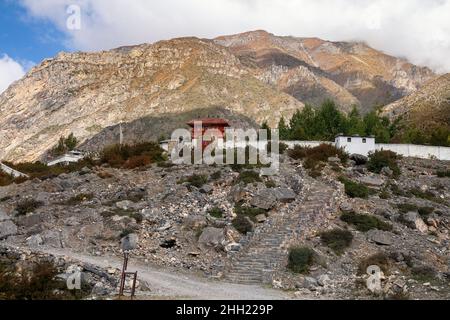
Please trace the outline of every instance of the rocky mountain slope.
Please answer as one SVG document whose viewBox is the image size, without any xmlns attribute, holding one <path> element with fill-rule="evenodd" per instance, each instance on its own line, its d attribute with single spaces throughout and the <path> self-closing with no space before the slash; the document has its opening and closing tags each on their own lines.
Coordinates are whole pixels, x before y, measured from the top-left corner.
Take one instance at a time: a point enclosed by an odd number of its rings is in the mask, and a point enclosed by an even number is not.
<svg viewBox="0 0 450 320">
<path fill-rule="evenodd" d="M 42 62 L 0 96 L 0 159 L 12 161 L 35 161 L 56 144 L 60 136 L 73 132 L 81 142 L 91 139 L 105 129 L 120 123 L 129 123 L 145 117 L 163 117 L 185 113 L 197 116 L 195 110 L 221 107 L 231 112 L 233 118 L 248 118 L 259 124 L 266 120 L 274 127 L 282 116 L 288 118 L 306 102 L 319 104 L 326 98 L 335 99 L 346 112 L 355 104 L 367 111 L 376 104 L 386 104 L 413 92 L 434 75 L 429 69 L 417 67 L 403 60 L 388 56 L 360 43 L 335 43 L 318 39 L 278 37 L 262 31 L 211 39 L 183 38 L 95 53 L 62 53 L 53 59 Z M 172 125 L 147 127 L 149 137 L 165 133 Z"/>
<path fill-rule="evenodd" d="M 406 97 L 387 106 L 383 110 L 383 114 L 393 119 L 401 118 L 403 124 L 407 127 L 413 127 L 428 131 L 438 127 L 450 127 L 450 74 L 446 74 L 430 81 L 419 90 L 411 95 Z"/>
<path fill-rule="evenodd" d="M 0 120 L 0 159 L 17 161 L 35 161 L 57 142 L 60 136 L 73 132 L 82 141 L 92 137 L 105 128 L 123 122 L 130 122 L 148 115 L 175 114 L 213 106 L 223 106 L 235 113 L 250 117 L 259 123 L 265 120 L 274 125 L 282 115 L 288 117 L 304 106 L 301 102 L 256 79 L 246 67 L 226 49 L 206 40 L 188 38 L 160 42 L 156 44 L 122 48 L 106 52 L 62 54 L 35 67 L 21 80 L 12 85 L 0 98 L 0 111 L 3 116 Z"/>
<path fill-rule="evenodd" d="M 331 98 L 335 100 L 347 110 L 353 105 L 359 105 L 366 111 L 377 105 L 385 105 L 415 91 L 426 81 L 434 77 L 433 72 L 427 68 L 417 67 L 405 60 L 389 56 L 360 42 L 334 42 L 313 38 L 280 37 L 263 31 L 256 31 L 237 35 L 218 37 L 215 42 L 227 47 L 246 65 L 254 69 L 260 79 L 267 83 L 274 84 L 280 89 L 292 95 L 301 101 L 316 104 L 322 102 L 324 98 Z"/>
</svg>

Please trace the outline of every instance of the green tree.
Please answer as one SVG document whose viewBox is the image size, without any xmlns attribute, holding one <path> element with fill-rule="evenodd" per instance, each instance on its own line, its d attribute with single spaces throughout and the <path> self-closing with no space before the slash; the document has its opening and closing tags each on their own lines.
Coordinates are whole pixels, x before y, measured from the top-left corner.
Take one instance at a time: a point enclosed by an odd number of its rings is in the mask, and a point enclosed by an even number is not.
<svg viewBox="0 0 450 320">
<path fill-rule="evenodd" d="M 73 133 L 71 133 L 64 141 L 64 143 L 68 150 L 71 151 L 75 149 L 78 144 L 78 141 L 76 137 L 75 137 Z"/>
<path fill-rule="evenodd" d="M 284 117 L 281 117 L 278 127 L 279 131 L 279 136 L 280 140 L 289 140 L 290 138 L 290 132 L 289 128 L 286 124 Z"/>
</svg>

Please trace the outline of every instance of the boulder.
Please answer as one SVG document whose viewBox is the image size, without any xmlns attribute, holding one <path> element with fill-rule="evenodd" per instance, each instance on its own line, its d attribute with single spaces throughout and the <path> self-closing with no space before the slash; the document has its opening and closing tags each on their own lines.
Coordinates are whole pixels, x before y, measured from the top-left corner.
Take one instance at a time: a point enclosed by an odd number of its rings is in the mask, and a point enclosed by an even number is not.
<svg viewBox="0 0 450 320">
<path fill-rule="evenodd" d="M 57 248 L 61 248 L 63 247 L 61 239 L 61 235 L 60 232 L 52 230 L 45 230 L 41 235 L 45 245 Z"/>
<path fill-rule="evenodd" d="M 427 233 L 428 231 L 428 227 L 417 212 L 408 212 L 402 216 L 402 221 L 409 227 L 413 229 L 416 229 L 423 233 Z"/>
<path fill-rule="evenodd" d="M 7 221 L 7 220 L 11 220 L 9 216 L 7 215 L 5 211 L 3 211 L 0 207 L 0 222 Z"/>
<path fill-rule="evenodd" d="M 341 162 L 340 158 L 336 157 L 329 157 L 328 160 L 329 163 L 340 164 Z"/>
<path fill-rule="evenodd" d="M 121 239 L 121 249 L 124 251 L 131 251 L 137 248 L 138 244 L 138 235 L 133 233 L 126 236 Z"/>
<path fill-rule="evenodd" d="M 381 174 L 386 176 L 389 177 L 393 176 L 394 173 L 393 170 L 388 167 L 383 167 L 381 171 Z"/>
<path fill-rule="evenodd" d="M 40 214 L 30 214 L 28 215 L 19 217 L 16 222 L 20 226 L 22 226 L 26 228 L 30 228 L 41 223 L 42 221 Z"/>
<path fill-rule="evenodd" d="M 44 241 L 40 234 L 36 234 L 38 235 L 34 235 L 26 239 L 28 247 L 35 248 L 40 246 L 44 244 Z"/>
<path fill-rule="evenodd" d="M 259 214 L 261 215 L 257 215 L 255 218 L 258 223 L 264 223 L 267 219 L 266 215 L 264 214 Z"/>
<path fill-rule="evenodd" d="M 175 247 L 177 245 L 177 241 L 176 238 L 172 237 L 165 239 L 160 245 L 160 247 L 167 249 L 169 249 Z"/>
<path fill-rule="evenodd" d="M 296 193 L 292 190 L 288 188 L 274 188 L 276 189 L 272 189 L 272 191 L 278 201 L 286 203 L 286 202 L 290 202 L 294 201 L 296 197 Z"/>
<path fill-rule="evenodd" d="M 197 230 L 203 228 L 207 226 L 207 222 L 205 217 L 204 216 L 200 216 L 197 215 L 193 216 L 189 216 L 185 218 L 184 217 L 183 223 L 184 227 L 189 230 Z"/>
<path fill-rule="evenodd" d="M 363 155 L 357 154 L 352 154 L 351 156 L 350 154 L 350 159 L 355 162 L 356 165 L 363 165 L 367 163 L 369 158 Z"/>
<path fill-rule="evenodd" d="M 345 202 L 340 205 L 340 209 L 342 213 L 353 213 L 354 211 L 353 206 L 349 203 L 345 203 Z"/>
<path fill-rule="evenodd" d="M 212 186 L 208 185 L 204 185 L 199 189 L 200 193 L 207 194 L 211 194 L 213 191 L 214 190 Z"/>
<path fill-rule="evenodd" d="M 127 200 L 122 201 L 118 202 L 115 204 L 117 208 L 124 210 L 134 209 L 133 208 L 135 207 L 135 203 L 131 201 Z"/>
<path fill-rule="evenodd" d="M 367 236 L 368 240 L 375 243 L 379 245 L 385 245 L 389 246 L 394 244 L 394 242 L 393 235 L 389 232 L 387 232 L 379 230 L 369 230 L 371 231 L 367 232 Z"/>
<path fill-rule="evenodd" d="M 200 246 L 211 247 L 218 247 L 222 246 L 225 241 L 226 241 L 224 231 L 223 229 L 216 228 L 210 227 L 206 227 L 203 231 L 199 238 L 198 242 Z"/>
<path fill-rule="evenodd" d="M 360 183 L 364 184 L 368 186 L 375 187 L 382 187 L 384 184 L 385 183 L 383 179 L 371 176 L 364 176 L 360 178 L 359 179 Z"/>
<path fill-rule="evenodd" d="M 330 277 L 326 274 L 322 274 L 324 275 L 320 275 L 317 279 L 318 284 L 323 287 L 327 286 L 330 281 Z"/>
<path fill-rule="evenodd" d="M 276 204 L 277 199 L 273 193 L 273 189 L 263 189 L 254 196 L 251 201 L 250 204 L 255 207 L 265 210 L 269 210 L 273 208 Z"/>
<path fill-rule="evenodd" d="M 231 243 L 225 246 L 225 251 L 228 252 L 236 252 L 240 251 L 242 247 L 241 244 L 237 243 L 233 243 L 235 242 Z"/>
<path fill-rule="evenodd" d="M 9 221 L 6 221 L 0 222 L 0 240 L 4 239 L 10 236 L 16 235 L 18 231 L 18 230 L 17 226 L 11 221 L 7 220 Z"/>
</svg>

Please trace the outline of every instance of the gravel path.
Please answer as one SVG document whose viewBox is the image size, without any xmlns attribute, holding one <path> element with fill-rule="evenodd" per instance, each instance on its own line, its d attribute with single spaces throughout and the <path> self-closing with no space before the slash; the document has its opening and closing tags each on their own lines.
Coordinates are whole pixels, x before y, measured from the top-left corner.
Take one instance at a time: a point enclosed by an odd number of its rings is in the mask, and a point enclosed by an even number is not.
<svg viewBox="0 0 450 320">
<path fill-rule="evenodd" d="M 195 275 L 178 273 L 165 270 L 158 269 L 152 266 L 147 265 L 130 258 L 129 267 L 129 271 L 138 271 L 138 279 L 145 281 L 151 289 L 151 293 L 148 298 L 158 298 L 212 300 L 275 300 L 294 299 L 293 294 L 256 285 L 245 285 L 235 284 L 203 278 Z M 85 255 L 65 250 L 58 250 L 51 249 L 43 251 L 58 256 L 66 256 L 84 263 L 88 263 L 102 268 L 115 267 L 121 268 L 122 261 L 116 257 L 101 257 Z M 306 299 L 313 297 L 304 297 Z"/>
</svg>

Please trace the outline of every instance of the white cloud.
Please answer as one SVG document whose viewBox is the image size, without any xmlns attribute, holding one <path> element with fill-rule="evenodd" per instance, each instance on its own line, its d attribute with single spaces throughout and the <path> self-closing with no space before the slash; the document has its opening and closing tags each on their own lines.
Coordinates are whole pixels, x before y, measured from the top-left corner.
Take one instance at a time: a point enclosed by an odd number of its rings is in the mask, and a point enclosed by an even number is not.
<svg viewBox="0 0 450 320">
<path fill-rule="evenodd" d="M 321 38 L 338 41 L 353 40 L 362 40 L 374 47 L 396 56 L 404 56 L 414 63 L 422 65 L 427 65 L 440 72 L 450 72 L 450 0 L 278 0 L 169 0 L 161 1 L 135 0 L 20 0 L 32 16 L 50 20 L 67 34 L 68 47 L 81 50 L 98 50 L 183 36 L 212 37 L 258 29 L 263 29 L 279 35 L 289 35 Z M 70 31 L 66 27 L 66 7 L 72 4 L 79 4 L 82 9 L 82 21 L 81 30 Z"/>
<path fill-rule="evenodd" d="M 21 64 L 4 54 L 0 59 L 0 94 L 8 88 L 11 83 L 23 77 L 25 73 L 25 71 Z"/>
</svg>

